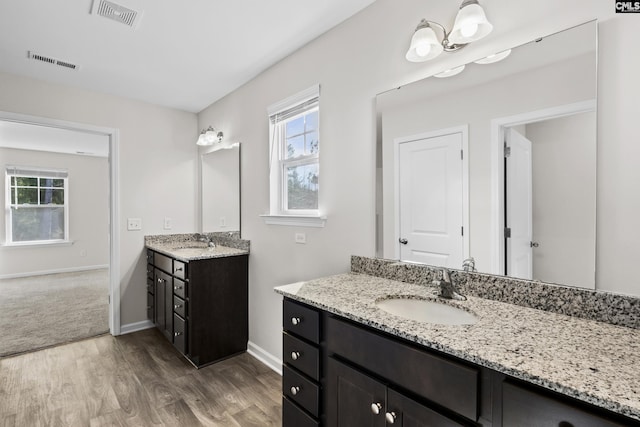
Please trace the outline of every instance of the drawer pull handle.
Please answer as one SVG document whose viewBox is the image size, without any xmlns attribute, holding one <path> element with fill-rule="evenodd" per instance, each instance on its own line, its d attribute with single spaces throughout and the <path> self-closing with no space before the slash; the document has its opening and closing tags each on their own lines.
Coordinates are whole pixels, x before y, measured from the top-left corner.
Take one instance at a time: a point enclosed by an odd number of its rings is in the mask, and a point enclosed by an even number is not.
<svg viewBox="0 0 640 427">
<path fill-rule="evenodd" d="M 174 286 L 174 290 L 180 290 L 184 288 L 181 286 Z"/>
<path fill-rule="evenodd" d="M 183 307 L 182 306 L 181 304 L 176 304 L 175 306 L 174 304 L 174 309 L 178 309 Z"/>
<path fill-rule="evenodd" d="M 385 415 L 386 420 L 388 424 L 394 424 L 395 420 L 396 420 L 397 416 L 395 413 L 396 412 L 387 412 Z"/>
<path fill-rule="evenodd" d="M 174 268 L 174 272 L 182 271 L 184 269 L 181 267 L 177 267 L 179 268 Z"/>
<path fill-rule="evenodd" d="M 292 395 L 297 395 L 300 391 L 301 390 L 300 387 L 296 386 L 292 386 L 290 390 Z"/>
<path fill-rule="evenodd" d="M 181 336 L 182 334 L 182 332 L 175 332 L 174 335 L 176 337 Z"/>
<path fill-rule="evenodd" d="M 298 325 L 302 322 L 302 318 L 298 317 L 293 317 L 291 318 L 291 322 L 294 326 Z"/>
<path fill-rule="evenodd" d="M 371 406 L 371 410 L 373 414 L 378 415 L 382 409 L 382 405 L 379 403 L 372 403 Z"/>
<path fill-rule="evenodd" d="M 296 351 L 293 351 L 291 354 L 291 359 L 295 361 L 299 359 L 301 357 L 301 353 Z"/>
</svg>

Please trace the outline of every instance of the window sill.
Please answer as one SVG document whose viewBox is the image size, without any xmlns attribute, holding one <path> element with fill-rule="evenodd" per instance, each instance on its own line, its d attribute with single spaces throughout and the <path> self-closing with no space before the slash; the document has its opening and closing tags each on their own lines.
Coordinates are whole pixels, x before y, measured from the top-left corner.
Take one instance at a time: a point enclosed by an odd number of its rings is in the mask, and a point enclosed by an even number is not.
<svg viewBox="0 0 640 427">
<path fill-rule="evenodd" d="M 56 241 L 54 242 L 33 242 L 15 243 L 11 243 L 7 244 L 7 243 L 0 245 L 0 248 L 4 249 L 15 248 L 24 248 L 47 247 L 54 247 L 67 246 L 71 246 L 75 243 L 72 241 Z"/>
<path fill-rule="evenodd" d="M 291 215 L 270 215 L 259 215 L 264 219 L 265 224 L 270 225 L 291 226 L 304 227 L 323 228 L 325 225 L 327 217 L 325 216 L 313 216 Z"/>
</svg>

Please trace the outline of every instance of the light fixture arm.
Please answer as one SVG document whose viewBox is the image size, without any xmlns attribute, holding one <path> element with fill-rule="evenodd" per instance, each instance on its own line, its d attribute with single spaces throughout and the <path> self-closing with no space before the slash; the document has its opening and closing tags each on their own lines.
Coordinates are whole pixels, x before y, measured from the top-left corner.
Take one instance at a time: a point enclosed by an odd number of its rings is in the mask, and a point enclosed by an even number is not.
<svg viewBox="0 0 640 427">
<path fill-rule="evenodd" d="M 443 35 L 443 39 L 441 43 L 445 52 L 453 52 L 458 50 L 466 46 L 466 44 L 454 44 L 449 42 L 448 38 L 451 31 L 447 31 L 445 27 L 437 22 L 428 20 L 423 18 L 417 26 L 416 31 L 420 29 L 429 27 L 433 28 L 434 25 L 439 28 Z"/>
</svg>

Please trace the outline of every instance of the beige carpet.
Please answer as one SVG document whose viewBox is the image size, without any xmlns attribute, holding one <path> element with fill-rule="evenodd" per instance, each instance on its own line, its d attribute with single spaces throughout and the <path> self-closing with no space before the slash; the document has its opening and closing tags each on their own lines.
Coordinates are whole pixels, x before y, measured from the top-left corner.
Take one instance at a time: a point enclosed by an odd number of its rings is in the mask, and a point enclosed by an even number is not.
<svg viewBox="0 0 640 427">
<path fill-rule="evenodd" d="M 55 345 L 101 334 L 109 331 L 108 320 L 108 269 L 101 269 L 82 272 L 66 273 L 0 280 L 0 357 Z"/>
</svg>

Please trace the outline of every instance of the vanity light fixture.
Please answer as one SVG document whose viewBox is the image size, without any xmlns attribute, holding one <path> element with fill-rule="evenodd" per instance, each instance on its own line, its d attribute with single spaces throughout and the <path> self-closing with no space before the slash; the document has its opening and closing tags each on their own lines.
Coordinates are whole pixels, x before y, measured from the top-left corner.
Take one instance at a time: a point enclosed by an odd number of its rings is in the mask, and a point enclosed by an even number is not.
<svg viewBox="0 0 640 427">
<path fill-rule="evenodd" d="M 211 125 L 207 129 L 203 129 L 200 134 L 196 143 L 197 145 L 202 146 L 208 146 L 212 145 L 216 142 L 218 143 L 222 142 L 223 136 L 224 136 L 222 131 L 216 131 Z"/>
<path fill-rule="evenodd" d="M 511 54 L 511 49 L 509 49 L 504 51 L 490 55 L 486 57 L 476 61 L 474 61 L 475 63 L 484 65 L 485 64 L 490 64 L 498 62 L 504 59 Z"/>
<path fill-rule="evenodd" d="M 411 62 L 423 62 L 437 57 L 442 51 L 451 52 L 458 50 L 470 43 L 486 36 L 492 31 L 493 27 L 486 18 L 483 8 L 479 5 L 478 0 L 464 0 L 455 18 L 453 29 L 449 32 L 439 23 L 423 19 L 419 23 L 413 35 L 409 49 L 406 54 L 406 59 Z M 442 41 L 437 37 L 433 27 L 437 28 L 443 33 Z"/>
</svg>

